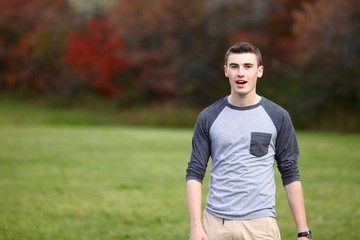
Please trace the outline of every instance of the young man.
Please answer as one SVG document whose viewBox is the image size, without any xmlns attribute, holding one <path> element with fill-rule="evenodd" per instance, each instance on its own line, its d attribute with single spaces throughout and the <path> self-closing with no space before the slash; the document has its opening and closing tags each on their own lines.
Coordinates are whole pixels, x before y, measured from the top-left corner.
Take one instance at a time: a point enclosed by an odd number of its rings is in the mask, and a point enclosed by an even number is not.
<svg viewBox="0 0 360 240">
<path fill-rule="evenodd" d="M 264 69 L 262 65 L 261 53 L 253 44 L 241 42 L 231 47 L 226 53 L 224 69 L 225 75 L 229 80 L 231 91 L 230 95 L 218 101 L 202 111 L 199 115 L 194 130 L 192 145 L 192 151 L 186 174 L 187 184 L 187 198 L 190 220 L 190 240 L 198 240 L 249 239 L 277 240 L 281 239 L 275 216 L 275 196 L 274 163 L 275 159 L 286 191 L 288 201 L 298 233 L 298 240 L 311 239 L 311 232 L 307 226 L 303 194 L 297 162 L 299 152 L 294 129 L 287 111 L 265 98 L 257 94 L 256 89 L 257 78 L 262 77 Z M 206 207 L 201 218 L 202 188 L 202 182 L 210 156 L 211 160 L 209 190 Z"/>
</svg>

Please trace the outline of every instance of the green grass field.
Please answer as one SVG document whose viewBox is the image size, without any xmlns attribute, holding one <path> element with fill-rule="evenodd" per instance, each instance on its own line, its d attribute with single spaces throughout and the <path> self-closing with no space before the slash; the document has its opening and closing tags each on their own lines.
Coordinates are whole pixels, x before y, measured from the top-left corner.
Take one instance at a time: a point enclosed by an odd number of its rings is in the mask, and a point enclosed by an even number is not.
<svg viewBox="0 0 360 240">
<path fill-rule="evenodd" d="M 152 239 L 188 239 L 188 220 L 185 191 L 185 173 L 191 145 L 192 129 L 170 129 L 110 126 L 103 125 L 61 124 L 52 124 L 45 120 L 23 121 L 18 122 L 13 120 L 22 117 L 21 112 L 0 105 L 0 240 L 43 239 Z M 358 225 L 360 216 L 360 134 L 347 134 L 299 132 L 298 136 L 301 149 L 300 168 L 302 175 L 309 223 L 314 233 L 314 239 L 354 240 L 359 238 L 360 232 Z M 283 240 L 293 239 L 296 232 L 280 181 L 277 173 L 277 215 Z M 37 111 L 36 119 L 47 119 L 45 112 Z"/>
</svg>

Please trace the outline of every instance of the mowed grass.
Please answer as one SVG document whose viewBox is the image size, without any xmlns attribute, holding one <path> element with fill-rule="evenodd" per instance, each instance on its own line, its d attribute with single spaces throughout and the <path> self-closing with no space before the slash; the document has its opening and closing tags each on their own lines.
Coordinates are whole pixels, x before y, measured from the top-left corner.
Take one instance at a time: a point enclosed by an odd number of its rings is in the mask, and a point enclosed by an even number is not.
<svg viewBox="0 0 360 240">
<path fill-rule="evenodd" d="M 188 239 L 189 227 L 185 191 L 185 172 L 191 148 L 192 129 L 170 129 L 110 126 L 20 124 L 4 121 L 0 128 L 0 240 L 45 239 Z M 360 217 L 360 134 L 347 134 L 299 132 L 298 136 L 301 153 L 299 164 L 305 193 L 308 221 L 314 233 L 314 239 L 324 240 L 329 239 L 347 240 L 358 239 L 360 232 L 358 225 Z M 276 173 L 277 184 L 277 215 L 283 240 L 294 239 L 296 231 L 280 181 L 280 175 Z M 204 184 L 204 197 L 207 190 L 207 180 Z"/>
<path fill-rule="evenodd" d="M 186 213 L 185 184 L 184 176 L 190 144 L 190 131 L 149 129 L 78 127 L 0 127 L 0 239 L 186 239 L 188 226 Z"/>
</svg>

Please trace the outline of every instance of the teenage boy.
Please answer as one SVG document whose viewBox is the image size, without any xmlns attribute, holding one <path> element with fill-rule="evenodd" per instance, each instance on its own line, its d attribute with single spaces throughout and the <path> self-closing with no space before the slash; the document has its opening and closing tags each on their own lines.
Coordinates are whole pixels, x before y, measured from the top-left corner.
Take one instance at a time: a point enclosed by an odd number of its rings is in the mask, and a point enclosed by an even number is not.
<svg viewBox="0 0 360 240">
<path fill-rule="evenodd" d="M 295 132 L 288 112 L 273 102 L 257 94 L 256 89 L 257 80 L 262 77 L 264 69 L 260 51 L 256 46 L 246 42 L 240 42 L 229 48 L 225 56 L 224 72 L 229 81 L 231 90 L 230 95 L 225 97 L 203 110 L 199 115 L 195 125 L 192 143 L 192 150 L 186 174 L 187 198 L 190 221 L 190 240 L 256 239 L 271 240 L 281 240 L 275 213 L 275 197 L 274 160 L 280 172 L 290 208 L 293 216 L 298 233 L 298 240 L 311 239 L 311 232 L 307 225 L 303 194 L 297 162 L 299 151 Z M 201 218 L 202 184 L 210 156 L 211 160 L 209 190 L 206 207 Z"/>
</svg>

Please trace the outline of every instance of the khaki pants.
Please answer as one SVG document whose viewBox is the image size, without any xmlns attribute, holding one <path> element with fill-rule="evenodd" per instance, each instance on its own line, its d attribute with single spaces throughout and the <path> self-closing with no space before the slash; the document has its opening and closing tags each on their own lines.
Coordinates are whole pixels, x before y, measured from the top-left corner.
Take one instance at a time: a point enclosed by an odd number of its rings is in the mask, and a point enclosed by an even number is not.
<svg viewBox="0 0 360 240">
<path fill-rule="evenodd" d="M 203 221 L 203 226 L 204 230 L 207 234 L 209 240 L 274 240 L 281 240 L 279 229 L 275 218 L 269 217 L 261 218 L 250 220 L 225 220 L 212 215 L 208 211 L 204 210 Z"/>
</svg>

